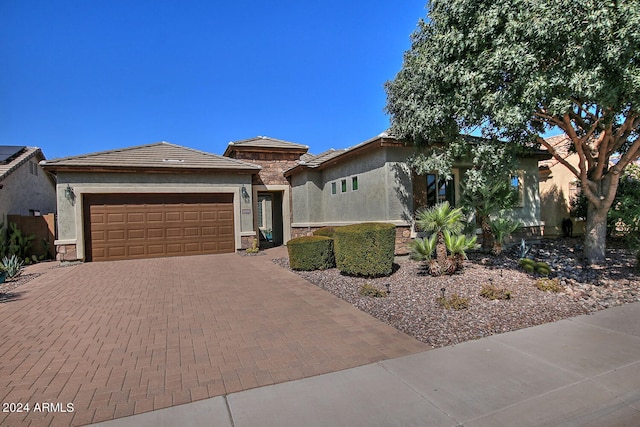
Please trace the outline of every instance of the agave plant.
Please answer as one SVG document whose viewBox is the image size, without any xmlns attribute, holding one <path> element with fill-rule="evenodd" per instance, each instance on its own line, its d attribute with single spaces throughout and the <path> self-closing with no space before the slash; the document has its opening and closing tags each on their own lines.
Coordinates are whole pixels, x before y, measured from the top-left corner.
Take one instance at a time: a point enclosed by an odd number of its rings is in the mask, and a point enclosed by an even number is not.
<svg viewBox="0 0 640 427">
<path fill-rule="evenodd" d="M 489 220 L 489 224 L 491 228 L 491 231 L 494 237 L 494 243 L 492 252 L 496 255 L 500 255 L 502 251 L 504 242 L 508 236 L 521 226 L 520 222 L 512 220 L 505 218 L 498 218 L 494 220 Z"/>
<path fill-rule="evenodd" d="M 19 276 L 21 273 L 23 262 L 15 254 L 10 257 L 3 257 L 2 262 L 0 265 L 0 270 L 6 272 L 9 278 L 13 278 Z"/>
<path fill-rule="evenodd" d="M 463 261 L 467 258 L 466 251 L 469 250 L 478 248 L 477 240 L 477 236 L 470 237 L 463 234 L 459 235 L 454 235 L 449 232 L 444 232 L 445 244 L 452 256 L 456 270 L 461 270 L 463 267 Z"/>
<path fill-rule="evenodd" d="M 430 208 L 421 210 L 416 214 L 416 224 L 423 230 L 431 232 L 437 236 L 436 247 L 436 260 L 441 267 L 444 267 L 447 261 L 447 250 L 444 239 L 444 232 L 447 231 L 451 233 L 456 234 L 460 232 L 464 225 L 462 221 L 464 215 L 461 208 L 451 208 L 448 202 L 446 201 Z"/>
</svg>

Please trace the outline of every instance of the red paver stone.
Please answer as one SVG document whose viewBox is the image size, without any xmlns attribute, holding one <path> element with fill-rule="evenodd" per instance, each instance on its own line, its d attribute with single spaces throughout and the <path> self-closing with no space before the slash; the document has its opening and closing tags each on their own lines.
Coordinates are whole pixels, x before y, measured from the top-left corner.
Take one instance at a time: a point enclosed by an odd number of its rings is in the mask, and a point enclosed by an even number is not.
<svg viewBox="0 0 640 427">
<path fill-rule="evenodd" d="M 0 414 L 0 425 L 83 425 L 131 415 L 248 389 L 335 371 L 427 350 L 427 346 L 397 331 L 273 263 L 269 256 L 244 257 L 234 254 L 81 264 L 47 270 L 44 274 L 19 288 L 19 297 L 0 304 L 0 391 L 5 402 L 43 402 L 74 403 L 74 413 L 24 414 Z M 280 248 L 274 254 L 282 257 L 287 252 Z"/>
</svg>

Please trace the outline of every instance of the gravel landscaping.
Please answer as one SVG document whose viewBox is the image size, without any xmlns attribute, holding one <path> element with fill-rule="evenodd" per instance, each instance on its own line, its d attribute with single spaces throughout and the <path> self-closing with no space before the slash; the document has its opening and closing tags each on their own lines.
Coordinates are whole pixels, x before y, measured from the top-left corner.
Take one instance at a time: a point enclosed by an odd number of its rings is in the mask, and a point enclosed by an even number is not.
<svg viewBox="0 0 640 427">
<path fill-rule="evenodd" d="M 631 253 L 619 242 L 611 242 L 608 251 L 607 268 L 595 269 L 585 267 L 581 261 L 581 239 L 545 240 L 532 248 L 531 255 L 538 261 L 546 261 L 552 268 L 551 278 L 555 278 L 563 290 L 557 293 L 539 290 L 536 286 L 539 276 L 526 273 L 518 266 L 518 257 L 516 247 L 497 258 L 479 253 L 470 254 L 463 272 L 450 276 L 432 277 L 425 271 L 425 264 L 407 259 L 398 259 L 394 273 L 388 277 L 370 279 L 343 275 L 336 269 L 295 273 L 386 323 L 434 347 L 448 346 L 465 341 L 554 321 L 626 303 L 640 301 L 640 276 L 634 270 L 635 262 Z M 468 299 L 468 309 L 443 309 L 439 303 L 443 290 L 447 300 L 454 294 Z M 491 285 L 510 292 L 510 299 L 489 299 L 479 295 L 484 285 Z M 385 293 L 385 297 L 360 296 L 360 288 L 367 283 Z M 273 260 L 282 267 L 289 268 L 287 258 Z"/>
</svg>

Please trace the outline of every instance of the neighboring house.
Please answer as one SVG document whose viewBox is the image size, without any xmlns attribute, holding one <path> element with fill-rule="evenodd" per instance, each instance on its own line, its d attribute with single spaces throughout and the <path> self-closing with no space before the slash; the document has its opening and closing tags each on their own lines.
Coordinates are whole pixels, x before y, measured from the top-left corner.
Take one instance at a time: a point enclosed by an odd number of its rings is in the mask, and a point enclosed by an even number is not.
<svg viewBox="0 0 640 427">
<path fill-rule="evenodd" d="M 562 220 L 571 219 L 573 226 L 573 235 L 583 235 L 585 223 L 583 219 L 572 217 L 570 212 L 571 202 L 580 192 L 579 181 L 572 172 L 555 158 L 539 161 L 540 196 L 541 200 L 541 219 L 545 225 L 545 236 L 555 237 L 563 235 L 562 228 Z M 579 156 L 575 153 L 570 152 L 571 142 L 567 136 L 563 134 L 546 139 L 554 148 L 561 157 L 574 167 L 578 168 Z"/>
<path fill-rule="evenodd" d="M 444 200 L 457 204 L 460 197 L 460 178 L 470 165 L 455 165 L 452 181 L 444 181 L 435 174 L 417 176 L 408 169 L 406 159 L 414 150 L 393 138 L 383 134 L 348 149 L 328 151 L 318 155 L 309 154 L 307 146 L 267 137 L 258 137 L 229 143 L 223 157 L 167 143 L 161 143 L 47 161 L 44 167 L 58 176 L 58 259 L 95 260 L 122 259 L 210 253 L 232 252 L 250 247 L 255 238 L 259 238 L 262 247 L 283 244 L 291 238 L 309 234 L 320 227 L 374 221 L 393 223 L 397 226 L 397 252 L 406 252 L 406 242 L 415 236 L 413 219 L 417 209 Z M 540 236 L 542 232 L 538 191 L 538 156 L 520 159 L 521 169 L 512 182 L 521 193 L 521 202 L 512 215 L 524 223 L 530 235 Z"/>
<path fill-rule="evenodd" d="M 40 148 L 21 146 L 0 146 L 0 222 L 7 226 L 7 215 L 15 215 L 30 216 L 54 213 L 56 208 L 56 187 L 52 176 L 44 171 L 39 163 L 46 159 Z"/>
</svg>

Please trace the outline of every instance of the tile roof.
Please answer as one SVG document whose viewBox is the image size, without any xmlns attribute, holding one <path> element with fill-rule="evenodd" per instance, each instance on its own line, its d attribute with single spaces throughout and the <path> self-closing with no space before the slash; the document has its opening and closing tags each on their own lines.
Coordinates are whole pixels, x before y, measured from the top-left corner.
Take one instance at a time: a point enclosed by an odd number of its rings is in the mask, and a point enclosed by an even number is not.
<svg viewBox="0 0 640 427">
<path fill-rule="evenodd" d="M 12 172 L 20 166 L 31 158 L 36 157 L 38 162 L 45 158 L 40 148 L 36 147 L 25 147 L 24 151 L 22 152 L 16 157 L 6 163 L 0 163 L 0 180 L 1 180 L 8 176 Z"/>
<path fill-rule="evenodd" d="M 309 167 L 316 167 L 320 165 L 324 162 L 336 157 L 345 152 L 349 149 L 341 149 L 337 150 L 331 149 L 317 155 L 308 154 L 302 156 L 299 163 L 304 164 Z"/>
<path fill-rule="evenodd" d="M 44 167 L 51 170 L 77 168 L 96 168 L 119 169 L 133 168 L 199 170 L 230 170 L 247 171 L 260 170 L 260 166 L 245 162 L 165 142 L 157 143 L 62 158 L 54 159 L 43 162 Z"/>
<path fill-rule="evenodd" d="M 558 135 L 546 138 L 544 139 L 551 145 L 552 145 L 560 157 L 564 159 L 568 157 L 573 154 L 570 150 L 571 142 L 568 136 L 563 134 Z M 543 168 L 549 168 L 554 166 L 560 162 L 554 157 L 544 160 L 539 162 L 539 166 Z"/>
<path fill-rule="evenodd" d="M 232 149 L 237 147 L 244 148 L 256 148 L 279 149 L 300 150 L 307 151 L 309 146 L 295 143 L 264 136 L 258 136 L 253 138 L 235 141 L 230 142 L 225 154 Z"/>
</svg>

